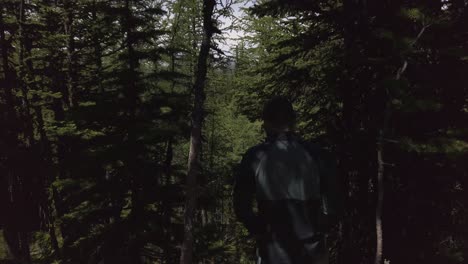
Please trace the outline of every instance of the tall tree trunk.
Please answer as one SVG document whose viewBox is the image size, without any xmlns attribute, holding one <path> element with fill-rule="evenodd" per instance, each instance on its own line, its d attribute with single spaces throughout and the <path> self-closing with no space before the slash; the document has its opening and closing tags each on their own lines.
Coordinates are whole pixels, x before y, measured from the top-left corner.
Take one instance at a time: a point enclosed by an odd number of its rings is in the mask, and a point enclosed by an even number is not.
<svg viewBox="0 0 468 264">
<path fill-rule="evenodd" d="M 175 54 L 175 39 L 178 32 L 179 26 L 180 17 L 182 13 L 180 6 L 178 6 L 177 9 L 173 24 L 171 31 L 170 49 L 171 55 L 171 73 L 175 75 L 175 63 L 176 59 Z M 175 77 L 172 81 L 171 88 L 171 92 L 174 93 L 175 89 L 176 80 Z M 173 5 L 173 7 L 180 4 L 182 3 L 178 2 Z"/>
<path fill-rule="evenodd" d="M 40 190 L 40 201 L 41 205 L 44 209 L 45 219 L 44 220 L 50 236 L 52 247 L 56 253 L 59 252 L 58 242 L 55 232 L 54 218 L 52 213 L 53 209 L 53 203 L 48 197 L 45 187 L 50 184 L 50 179 L 45 175 L 50 175 L 50 166 L 52 162 L 50 158 L 51 153 L 50 144 L 46 136 L 42 114 L 41 106 L 34 106 L 37 101 L 37 95 L 33 95 L 31 101 L 28 98 L 28 92 L 31 87 L 27 85 L 27 73 L 33 73 L 34 71 L 32 62 L 30 59 L 25 61 L 24 56 L 31 57 L 31 44 L 32 42 L 25 33 L 24 27 L 26 22 L 25 11 L 25 0 L 21 0 L 19 4 L 19 13 L 18 30 L 20 43 L 19 44 L 19 54 L 18 58 L 19 62 L 19 83 L 21 90 L 25 108 L 25 124 L 26 122 L 25 133 L 30 145 L 35 145 L 33 150 L 37 150 L 40 153 L 39 162 L 46 162 L 49 168 L 49 173 L 44 173 L 40 181 L 40 182 L 44 184 L 44 189 Z M 34 133 L 34 115 L 30 113 L 33 109 L 35 111 L 37 123 L 37 129 L 39 133 L 39 146 L 35 140 L 33 135 Z"/>
<path fill-rule="evenodd" d="M 75 57 L 75 45 L 73 25 L 74 21 L 74 15 L 73 10 L 74 6 L 72 1 L 66 1 L 65 8 L 66 15 L 64 23 L 65 33 L 68 35 L 67 40 L 67 56 L 66 60 L 67 68 L 67 89 L 65 89 L 66 94 L 64 96 L 67 103 L 68 107 L 74 107 L 76 104 L 76 95 L 75 97 L 76 89 L 76 76 L 75 61 L 74 63 Z"/>
<path fill-rule="evenodd" d="M 385 138 L 388 137 L 388 131 L 390 118 L 392 110 L 391 107 L 392 106 L 389 91 L 386 90 L 384 100 L 385 105 L 383 123 L 380 129 L 377 141 L 377 146 L 376 150 L 378 167 L 377 168 L 377 199 L 375 219 L 376 221 L 376 245 L 375 264 L 381 264 L 383 260 L 383 238 L 382 215 L 383 210 L 384 188 L 384 181 L 385 163 L 383 159 Z M 402 74 L 406 71 L 408 64 L 407 60 L 404 60 L 403 64 L 397 71 L 395 79 L 396 81 L 400 81 Z M 431 26 L 431 24 L 424 25 L 417 35 L 415 39 L 411 44 L 412 47 L 422 36 L 427 28 Z"/>
<path fill-rule="evenodd" d="M 164 228 L 164 232 L 165 242 L 163 246 L 163 259 L 164 263 L 170 263 L 170 259 L 171 255 L 170 250 L 170 239 L 172 235 L 171 224 L 171 215 L 172 211 L 169 201 L 163 201 L 162 208 L 162 215 Z M 175 39 L 178 32 L 179 26 L 180 17 L 182 12 L 180 6 L 181 2 L 177 2 L 173 4 L 173 9 L 176 13 L 174 17 L 174 21 L 172 25 L 171 34 L 170 44 L 171 60 L 171 72 L 174 77 L 176 70 L 175 71 L 176 64 L 175 43 Z M 168 187 L 171 183 L 172 172 L 173 150 L 174 139 L 173 135 L 168 137 L 167 142 L 164 165 L 164 171 L 165 181 L 161 182 Z M 171 94 L 175 94 L 176 79 L 174 78 L 171 84 Z M 176 5 L 179 5 L 176 9 Z"/>
<path fill-rule="evenodd" d="M 385 164 L 383 159 L 384 145 L 384 141 L 387 134 L 388 126 L 390 118 L 391 112 L 391 99 L 389 96 L 389 92 L 385 90 L 384 101 L 385 107 L 383 115 L 384 115 L 382 127 L 380 128 L 376 146 L 377 162 L 377 199 L 375 215 L 376 241 L 376 245 L 375 264 L 381 264 L 383 260 L 383 239 L 382 216 L 383 209 L 384 187 L 384 176 Z M 398 69 L 395 80 L 399 81 L 401 78 L 401 76 L 406 69 L 407 65 L 405 60 L 402 67 Z"/>
<path fill-rule="evenodd" d="M 102 59 L 102 53 L 100 31 L 99 27 L 96 25 L 94 25 L 93 36 L 92 38 L 93 44 L 94 59 L 96 66 L 94 79 L 96 80 L 96 84 L 99 92 L 104 93 L 104 87 L 102 84 L 102 74 L 103 70 Z M 98 18 L 96 10 L 97 9 L 97 5 L 96 1 L 93 1 L 92 5 L 93 7 L 91 13 L 93 22 L 94 20 L 96 23 Z"/>
<path fill-rule="evenodd" d="M 6 160 L 7 166 L 6 179 L 10 204 L 13 214 L 17 214 L 20 210 L 15 207 L 20 199 L 23 189 L 21 176 L 17 174 L 17 160 L 19 153 L 20 142 L 18 136 L 20 130 L 19 120 L 15 108 L 16 103 L 13 95 L 13 91 L 16 81 L 16 75 L 13 68 L 10 67 L 8 56 L 9 45 L 6 39 L 5 32 L 6 31 L 3 15 L 4 7 L 0 2 L 0 41 L 2 69 L 4 77 L 2 84 L 4 91 L 6 106 L 6 130 Z M 29 236 L 28 232 L 21 231 L 6 224 L 3 229 L 5 239 L 9 249 L 15 259 L 21 263 L 30 263 Z"/>
<path fill-rule="evenodd" d="M 19 45 L 19 50 L 18 59 L 19 71 L 18 69 L 19 80 L 18 80 L 20 88 L 22 95 L 24 117 L 25 133 L 25 137 L 27 140 L 27 145 L 32 146 L 34 139 L 33 122 L 31 112 L 31 108 L 30 103 L 28 97 L 28 90 L 26 86 L 25 74 L 26 70 L 26 66 L 24 62 L 25 44 L 26 36 L 24 32 L 25 16 L 25 1 L 21 0 L 19 4 L 19 19 L 18 23 Z"/>
<path fill-rule="evenodd" d="M 65 120 L 65 106 L 69 106 L 67 101 L 68 93 L 65 73 L 62 71 L 63 63 L 60 56 L 61 52 L 57 52 L 56 47 L 49 47 L 48 51 L 50 55 L 50 63 L 46 69 L 46 76 L 51 82 L 51 88 L 52 92 L 61 94 L 64 98 L 52 98 L 51 110 L 54 112 L 54 121 L 60 122 Z M 53 172 L 47 182 L 50 184 L 57 180 L 64 179 L 67 177 L 67 171 L 64 163 L 67 156 L 69 144 L 67 144 L 66 139 L 62 136 L 57 136 L 56 141 L 50 141 L 47 136 L 43 127 L 44 123 L 42 119 L 42 109 L 40 105 L 36 109 L 40 124 L 39 129 L 41 135 L 42 145 L 44 153 L 50 153 L 49 163 Z M 77 235 L 75 229 L 71 226 L 62 222 L 59 226 L 60 231 L 63 242 L 61 252 L 57 252 L 59 255 L 64 254 L 69 250 L 72 242 Z M 68 208 L 61 198 L 61 195 L 55 186 L 51 185 L 51 195 L 57 218 L 60 218 L 68 212 Z M 47 29 L 51 35 L 58 34 L 57 25 L 52 22 L 46 24 Z M 56 8 L 58 5 L 57 1 L 54 1 L 49 5 Z M 50 229 L 53 224 L 49 226 L 49 232 L 56 232 Z"/>
<path fill-rule="evenodd" d="M 137 70 L 139 66 L 139 63 L 135 53 L 135 28 L 133 20 L 132 7 L 132 0 L 125 0 L 125 11 L 123 27 L 125 34 L 126 32 L 125 44 L 127 51 L 128 58 L 127 65 L 129 71 L 128 74 L 128 81 L 124 89 L 124 93 L 126 100 L 128 123 L 127 129 L 128 137 L 126 144 L 128 147 L 127 161 L 130 182 L 132 210 L 131 208 L 130 218 L 134 227 L 133 241 L 129 245 L 130 256 L 129 257 L 133 263 L 137 264 L 141 263 L 140 252 L 141 249 L 139 231 L 139 223 L 143 210 L 143 204 L 141 200 L 140 187 L 141 189 L 141 177 L 137 163 L 137 157 L 138 153 L 137 149 L 136 130 L 136 111 L 138 98 L 137 83 Z"/>
<path fill-rule="evenodd" d="M 1 58 L 3 74 L 2 87 L 4 88 L 4 92 L 6 107 L 6 130 L 5 134 L 6 148 L 5 154 L 6 162 L 6 174 L 1 176 L 6 178 L 5 181 L 8 186 L 0 186 L 7 189 L 9 201 L 7 202 L 11 207 L 13 200 L 12 185 L 14 177 L 11 166 L 9 165 L 10 161 L 9 160 L 16 151 L 18 144 L 18 140 L 16 135 L 17 131 L 16 122 L 16 115 L 14 107 L 13 96 L 12 92 L 13 88 L 13 80 L 8 58 L 8 44 L 5 35 L 5 27 L 3 15 L 4 9 L 3 4 L 0 4 L 0 38 Z M 10 252 L 15 258 L 19 255 L 17 253 L 21 249 L 18 245 L 18 233 L 11 230 L 9 226 L 5 225 L 3 232 Z"/>
<path fill-rule="evenodd" d="M 355 163 L 356 157 L 353 152 L 353 147 L 352 142 L 356 140 L 356 133 L 358 125 L 357 114 L 356 108 L 359 100 L 358 86 L 357 82 L 350 79 L 356 66 L 356 61 L 358 31 L 360 6 L 357 0 L 345 0 L 343 3 L 344 8 L 343 29 L 343 34 L 345 50 L 344 57 L 344 63 L 347 70 L 346 81 L 342 81 L 341 87 L 343 100 L 342 116 L 341 141 L 338 145 L 338 152 L 340 164 L 340 173 L 343 177 L 344 190 L 350 190 L 353 186 L 357 185 L 355 174 L 357 173 Z M 353 240 L 353 229 L 357 227 L 354 222 L 356 213 L 355 210 L 355 198 L 356 194 L 346 191 L 347 194 L 344 199 L 345 205 L 345 216 L 341 224 L 338 259 L 339 264 L 357 261 L 353 257 L 353 243 L 360 243 Z"/>
<path fill-rule="evenodd" d="M 170 249 L 171 238 L 172 234 L 171 225 L 171 212 L 172 214 L 171 206 L 169 201 L 162 201 L 162 218 L 164 230 L 164 235 L 165 241 L 163 245 L 163 258 L 162 263 L 170 263 L 171 254 Z M 164 162 L 165 180 L 162 184 L 168 187 L 171 183 L 172 168 L 173 154 L 173 138 L 169 138 L 166 148 L 165 160 Z"/>
<path fill-rule="evenodd" d="M 40 152 L 43 157 L 47 165 L 48 173 L 44 180 L 44 186 L 51 186 L 53 181 L 55 177 L 49 175 L 53 175 L 53 171 L 51 168 L 53 167 L 51 143 L 47 137 L 44 126 L 44 122 L 42 114 L 42 106 L 38 105 L 39 106 L 35 106 L 35 110 L 37 122 L 37 128 L 39 132 L 39 140 Z M 51 241 L 51 245 L 55 255 L 58 256 L 61 254 L 61 250 L 59 246 L 55 228 L 55 223 L 56 217 L 53 213 L 55 207 L 56 213 L 57 211 L 55 202 L 59 200 L 58 194 L 55 187 L 52 187 L 52 195 L 46 195 L 49 196 L 45 198 L 47 204 L 46 206 L 47 228 Z M 61 225 L 62 231 L 63 233 L 63 229 Z"/>
<path fill-rule="evenodd" d="M 200 158 L 202 145 L 202 127 L 204 116 L 204 110 L 203 110 L 205 98 L 204 86 L 207 72 L 207 63 L 212 37 L 216 30 L 212 18 L 213 11 L 216 1 L 214 0 L 203 0 L 203 38 L 198 59 L 196 77 L 193 88 L 194 96 L 194 106 L 192 114 L 192 126 L 190 140 L 190 147 L 188 161 L 188 169 L 186 185 L 186 200 L 184 216 L 184 236 L 181 248 L 180 264 L 189 264 L 193 263 L 193 249 L 194 239 L 193 235 L 197 196 L 198 196 L 197 183 L 197 178 L 201 170 Z"/>
<path fill-rule="evenodd" d="M 198 15 L 196 5 L 197 5 L 197 1 L 193 1 L 192 6 L 193 7 L 191 19 L 191 25 L 189 25 L 189 29 L 191 32 L 191 47 L 192 45 L 191 54 L 194 55 L 190 57 L 190 69 L 192 72 L 190 85 L 193 86 L 195 82 L 196 76 L 197 59 L 194 54 L 196 54 L 197 50 L 198 44 L 196 25 L 197 25 L 196 18 Z"/>
<path fill-rule="evenodd" d="M 8 246 L 9 252 L 13 257 L 15 261 L 20 264 L 27 264 L 31 263 L 30 249 L 29 244 L 29 238 L 30 234 L 28 232 L 24 232 L 8 229 L 10 228 L 4 228 L 3 232 L 4 238 Z"/>
<path fill-rule="evenodd" d="M 5 35 L 5 26 L 3 16 L 4 7 L 0 3 L 0 42 L 2 66 L 4 76 L 2 85 L 4 89 L 5 100 L 6 104 L 8 122 L 9 134 L 9 140 L 14 140 L 10 143 L 17 143 L 16 135 L 18 131 L 18 127 L 16 114 L 14 106 L 13 88 L 14 86 L 14 73 L 9 64 L 8 53 L 8 44 Z"/>
</svg>

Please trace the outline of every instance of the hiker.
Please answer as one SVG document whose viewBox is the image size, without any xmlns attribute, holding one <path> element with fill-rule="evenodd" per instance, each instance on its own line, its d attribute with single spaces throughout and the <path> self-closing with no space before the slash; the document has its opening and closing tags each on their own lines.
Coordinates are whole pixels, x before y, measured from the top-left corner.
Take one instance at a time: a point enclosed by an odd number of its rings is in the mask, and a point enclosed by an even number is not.
<svg viewBox="0 0 468 264">
<path fill-rule="evenodd" d="M 247 229 L 251 237 L 256 238 L 258 263 L 265 264 L 309 264 L 328 263 L 328 250 L 325 243 L 325 234 L 327 230 L 323 227 L 330 223 L 332 217 L 335 213 L 337 202 L 332 192 L 336 189 L 335 166 L 333 161 L 327 153 L 316 145 L 302 141 L 294 132 L 296 116 L 291 103 L 284 97 L 275 97 L 265 104 L 262 115 L 266 137 L 264 142 L 249 149 L 245 154 L 236 172 L 233 196 L 234 211 L 238 219 Z M 253 204 L 254 196 L 257 203 L 258 210 L 254 213 Z M 320 219 L 326 219 L 324 224 Z"/>
</svg>

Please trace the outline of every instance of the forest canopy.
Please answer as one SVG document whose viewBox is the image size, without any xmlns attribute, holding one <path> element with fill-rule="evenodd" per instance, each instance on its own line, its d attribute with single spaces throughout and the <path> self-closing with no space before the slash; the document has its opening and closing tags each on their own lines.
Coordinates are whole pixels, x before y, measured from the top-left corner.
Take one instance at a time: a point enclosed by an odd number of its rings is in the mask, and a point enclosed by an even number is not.
<svg viewBox="0 0 468 264">
<path fill-rule="evenodd" d="M 284 96 L 291 101 L 297 114 L 296 133 L 333 154 L 337 162 L 338 184 L 342 190 L 343 213 L 327 234 L 330 263 L 454 263 L 466 263 L 468 256 L 468 59 L 468 2 L 464 0 L 404 1 L 324 0 L 0 0 L 0 263 L 255 263 L 255 242 L 236 218 L 232 206 L 233 175 L 244 153 L 264 139 L 261 117 L 262 104 L 275 96 Z"/>
</svg>

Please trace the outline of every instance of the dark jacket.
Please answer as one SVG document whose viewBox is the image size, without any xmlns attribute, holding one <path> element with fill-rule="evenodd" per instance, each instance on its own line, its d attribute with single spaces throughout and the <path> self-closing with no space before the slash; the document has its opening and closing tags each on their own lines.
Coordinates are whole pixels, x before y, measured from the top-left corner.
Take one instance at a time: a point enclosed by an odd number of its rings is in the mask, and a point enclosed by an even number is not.
<svg viewBox="0 0 468 264">
<path fill-rule="evenodd" d="M 245 225 L 251 235 L 273 235 L 287 244 L 294 244 L 318 239 L 323 232 L 318 222 L 321 214 L 328 215 L 336 214 L 338 202 L 337 198 L 336 166 L 330 155 L 316 145 L 305 142 L 293 135 L 282 135 L 278 137 L 268 138 L 265 142 L 251 148 L 246 152 L 236 172 L 233 196 L 234 207 L 237 218 Z M 257 200 L 258 212 L 253 212 L 253 200 Z"/>
</svg>

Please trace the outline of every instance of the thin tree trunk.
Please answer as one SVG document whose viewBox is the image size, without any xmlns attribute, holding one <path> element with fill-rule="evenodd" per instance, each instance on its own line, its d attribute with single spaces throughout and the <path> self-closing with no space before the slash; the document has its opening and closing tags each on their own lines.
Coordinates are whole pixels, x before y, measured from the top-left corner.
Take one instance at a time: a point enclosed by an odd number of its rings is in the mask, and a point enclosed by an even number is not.
<svg viewBox="0 0 468 264">
<path fill-rule="evenodd" d="M 67 41 L 67 85 L 67 89 L 65 89 L 66 95 L 63 95 L 66 97 L 65 100 L 67 103 L 68 107 L 74 107 L 76 104 L 76 95 L 75 97 L 76 89 L 76 72 L 74 60 L 75 48 L 73 25 L 74 20 L 73 7 L 71 1 L 65 1 L 66 5 L 65 9 L 66 11 L 66 15 L 64 23 L 65 32 L 68 36 Z"/>
<path fill-rule="evenodd" d="M 182 12 L 180 7 L 178 7 L 178 11 L 175 17 L 173 24 L 171 35 L 170 45 L 171 49 L 171 73 L 175 75 L 175 59 L 176 61 L 175 54 L 175 38 L 178 32 L 180 17 Z M 176 82 L 174 77 L 171 86 L 171 91 L 173 94 L 175 90 L 175 86 Z M 173 5 L 180 4 L 181 3 L 177 3 Z"/>
<path fill-rule="evenodd" d="M 197 70 L 196 65 L 196 59 L 194 54 L 196 54 L 198 41 L 197 40 L 196 22 L 197 12 L 196 5 L 196 1 L 195 1 L 191 4 L 193 4 L 192 16 L 191 21 L 191 28 L 188 29 L 191 30 L 192 34 L 191 35 L 192 39 L 191 40 L 192 47 L 191 54 L 192 55 L 190 59 L 190 69 L 192 72 L 191 77 L 191 81 L 190 85 L 194 86 L 196 75 Z"/>
<path fill-rule="evenodd" d="M 165 242 L 163 245 L 163 250 L 162 263 L 170 263 L 170 259 L 171 255 L 170 250 L 170 246 L 172 233 L 171 226 L 171 214 L 172 212 L 169 201 L 162 201 L 162 217 L 163 221 Z M 171 184 L 172 167 L 173 153 L 173 138 L 169 138 L 167 143 L 165 159 L 164 165 L 165 175 L 165 182 L 163 182 L 163 185 L 168 186 Z"/>
<path fill-rule="evenodd" d="M 34 72 L 33 65 L 30 59 L 25 63 L 24 57 L 25 53 L 29 58 L 31 55 L 31 45 L 28 45 L 27 37 L 24 33 L 25 13 L 25 1 L 21 0 L 20 4 L 19 29 L 20 40 L 19 59 L 20 70 L 19 71 L 19 80 L 23 98 L 25 102 L 26 121 L 27 125 L 26 130 L 26 134 L 29 140 L 30 145 L 34 142 L 33 132 L 33 120 L 34 116 L 30 113 L 33 108 L 35 110 L 37 122 L 37 129 L 39 133 L 39 150 L 44 160 L 48 165 L 52 164 L 50 157 L 51 153 L 50 144 L 47 138 L 44 128 L 44 122 L 42 116 L 41 106 L 34 106 L 37 100 L 37 95 L 33 95 L 31 102 L 29 102 L 27 90 L 31 88 L 25 84 L 27 71 L 31 73 Z M 45 203 L 44 208 L 45 206 L 46 223 L 50 238 L 52 247 L 57 254 L 60 250 L 55 232 L 55 227 L 53 213 L 52 214 L 53 208 L 52 201 L 45 195 L 46 199 L 41 199 L 41 202 Z M 50 183 L 50 179 L 46 178 L 40 180 L 44 181 L 44 186 L 48 186 Z M 43 189 L 44 195 L 47 191 Z"/>
<path fill-rule="evenodd" d="M 25 76 L 26 66 L 24 62 L 25 44 L 26 35 L 24 34 L 25 12 L 25 1 L 21 0 L 19 4 L 19 19 L 18 23 L 19 45 L 19 51 L 18 62 L 19 68 L 18 72 L 19 76 L 19 82 L 20 90 L 22 94 L 22 99 L 24 108 L 23 110 L 24 114 L 25 134 L 25 138 L 27 139 L 27 143 L 30 147 L 32 145 L 34 140 L 33 123 L 30 104 L 28 97 L 28 92 L 25 81 Z"/>
<path fill-rule="evenodd" d="M 385 164 L 383 160 L 383 150 L 384 139 L 387 134 L 389 119 L 390 121 L 391 109 L 391 105 L 389 95 L 387 90 L 384 98 L 385 102 L 384 117 L 382 128 L 380 129 L 379 134 L 378 140 L 376 145 L 377 161 L 377 201 L 375 218 L 376 224 L 376 249 L 375 264 L 381 264 L 383 259 L 383 240 L 382 217 L 383 206 L 384 192 L 384 178 Z M 405 71 L 407 66 L 407 62 L 405 60 L 402 67 L 398 69 L 398 71 L 395 80 L 400 80 L 401 74 Z"/>
<path fill-rule="evenodd" d="M 48 182 L 50 184 L 57 180 L 64 179 L 67 177 L 67 171 L 64 165 L 65 158 L 69 152 L 69 146 L 64 138 L 60 136 L 53 142 L 48 139 L 44 127 L 44 123 L 42 119 L 42 106 L 37 106 L 36 110 L 39 123 L 39 129 L 41 136 L 43 151 L 50 154 L 49 164 L 50 164 L 52 171 L 56 170 L 56 173 L 51 173 Z M 63 65 L 61 60 L 54 47 L 50 47 L 48 51 L 50 55 L 51 60 L 45 74 L 51 81 L 51 88 L 52 92 L 61 94 L 64 98 L 52 98 L 51 110 L 53 111 L 55 121 L 65 121 L 65 110 L 64 105 L 68 106 L 68 89 L 66 85 L 66 77 L 62 70 Z M 77 236 L 75 229 L 67 224 L 60 223 L 59 227 L 63 243 L 61 249 L 56 253 L 59 255 L 65 254 L 70 247 L 72 242 Z M 61 198 L 61 195 L 53 185 L 51 188 L 51 194 L 53 205 L 58 219 L 68 212 L 68 208 Z M 50 34 L 57 34 L 56 24 L 47 23 L 46 26 Z M 49 227 L 49 233 L 56 231 L 52 229 L 53 223 Z M 55 1 L 50 5 L 55 7 L 59 4 Z M 54 155 L 56 161 L 52 160 Z M 56 247 L 58 250 L 58 242 Z"/>
<path fill-rule="evenodd" d="M 96 64 L 95 76 L 96 84 L 98 88 L 99 92 L 104 93 L 104 87 L 102 84 L 102 74 L 103 70 L 102 61 L 102 56 L 101 39 L 99 35 L 100 33 L 100 29 L 96 26 L 98 25 L 94 25 L 93 35 L 92 40 L 93 42 L 94 60 Z M 97 23 L 98 16 L 97 15 L 96 8 L 97 10 L 97 5 L 96 1 L 93 1 L 92 16 L 92 20 Z"/>
<path fill-rule="evenodd" d="M 8 44 L 6 40 L 5 33 L 5 27 L 3 19 L 3 12 L 4 10 L 3 5 L 0 5 L 0 42 L 2 61 L 2 65 L 4 77 L 2 87 L 3 85 L 4 90 L 7 113 L 8 122 L 10 133 L 9 132 L 10 139 L 16 138 L 17 128 L 18 130 L 16 114 L 14 108 L 14 104 L 13 91 L 14 81 L 13 70 L 10 68 L 8 58 Z M 14 143 L 17 141 L 16 139 L 10 143 Z"/>
<path fill-rule="evenodd" d="M 384 129 L 380 130 L 380 135 L 377 146 L 377 160 L 378 164 L 377 183 L 377 203 L 375 219 L 376 223 L 376 251 L 375 264 L 382 264 L 383 248 L 383 240 L 382 219 L 383 202 L 384 192 L 384 183 L 383 179 L 384 169 L 384 164 L 382 156 L 383 152 L 383 145 L 382 147 L 383 142 L 382 138 L 384 133 Z"/>
<path fill-rule="evenodd" d="M 377 142 L 377 150 L 376 148 L 378 166 L 377 175 L 377 189 L 378 193 L 377 197 L 376 214 L 376 249 L 375 264 L 381 264 L 383 260 L 383 239 L 382 216 L 383 207 L 384 191 L 384 181 L 385 163 L 383 159 L 383 154 L 384 150 L 383 146 L 385 137 L 387 136 L 388 124 L 390 119 L 391 111 L 391 99 L 389 95 L 389 91 L 386 91 L 385 105 L 384 114 L 384 118 L 382 127 L 380 130 L 379 136 Z M 400 80 L 402 75 L 406 70 L 408 64 L 405 59 L 402 66 L 398 70 L 396 74 L 395 80 L 398 81 Z M 433 24 L 429 24 L 424 26 L 419 32 L 415 39 L 411 44 L 412 47 L 421 37 L 427 28 Z"/>
<path fill-rule="evenodd" d="M 199 55 L 195 82 L 193 87 L 194 95 L 194 108 L 192 114 L 192 125 L 190 141 L 190 146 L 188 162 L 188 169 L 186 185 L 186 200 L 184 216 L 184 235 L 183 242 L 181 246 L 181 253 L 180 264 L 193 264 L 193 247 L 194 239 L 193 235 L 196 204 L 198 194 L 197 185 L 197 178 L 201 170 L 200 158 L 202 145 L 202 127 L 204 116 L 204 110 L 203 110 L 205 98 L 204 87 L 207 71 L 207 62 L 210 49 L 211 39 L 215 31 L 212 19 L 213 10 L 216 3 L 216 0 L 203 0 L 203 29 L 204 33 Z"/>
<path fill-rule="evenodd" d="M 138 60 L 135 55 L 135 37 L 134 33 L 135 27 L 132 21 L 132 7 L 131 0 L 125 0 L 125 11 L 123 27 L 124 31 L 126 34 L 125 43 L 128 55 L 127 65 L 129 70 L 129 79 L 124 91 L 126 99 L 126 110 L 128 118 L 128 140 L 127 138 L 128 151 L 127 158 L 129 177 L 131 180 L 130 189 L 131 187 L 131 200 L 132 208 L 130 214 L 130 218 L 135 228 L 134 231 L 135 232 L 133 240 L 129 245 L 130 257 L 131 262 L 137 264 L 141 263 L 140 253 L 141 247 L 140 243 L 139 226 L 138 222 L 140 221 L 143 210 L 143 206 L 140 195 L 141 181 L 141 177 L 137 163 L 137 146 L 135 125 L 136 121 L 136 110 L 138 98 L 137 85 L 137 70 L 139 66 Z"/>
<path fill-rule="evenodd" d="M 354 163 L 355 156 L 353 150 L 352 142 L 358 126 L 356 107 L 359 95 L 357 81 L 353 81 L 347 76 L 346 81 L 342 81 L 342 94 L 343 98 L 341 140 L 338 151 L 340 163 L 340 169 L 343 176 L 342 184 L 345 190 L 349 190 L 352 186 L 357 184 L 356 179 L 350 173 L 356 170 Z M 359 13 L 360 7 L 356 0 L 345 0 L 343 3 L 344 10 L 343 21 L 344 47 L 345 45 L 344 61 L 348 74 L 351 75 L 356 66 L 354 62 L 356 61 L 355 55 L 357 48 L 358 28 Z M 355 223 L 355 207 L 353 203 L 356 194 L 350 192 L 344 199 L 345 216 L 342 221 L 339 236 L 339 251 L 337 263 L 342 264 L 355 261 L 353 254 L 353 243 L 360 243 L 352 239 Z"/>
<path fill-rule="evenodd" d="M 0 45 L 1 51 L 0 53 L 4 78 L 2 84 L 4 91 L 7 114 L 7 122 L 6 126 L 7 130 L 6 135 L 6 162 L 10 163 L 7 167 L 6 179 L 10 203 L 12 205 L 14 205 L 16 198 L 16 193 L 19 188 L 18 178 L 15 174 L 15 162 L 11 158 L 17 155 L 19 145 L 18 134 L 20 131 L 19 121 L 15 110 L 15 102 L 13 94 L 13 89 L 15 84 L 16 78 L 14 71 L 9 64 L 8 55 L 8 45 L 5 34 L 5 26 L 3 16 L 4 7 L 0 3 Z M 26 263 L 30 263 L 30 255 L 29 248 L 28 233 L 12 229 L 8 226 L 4 226 L 3 231 L 8 247 L 14 258 L 20 262 Z"/>
<path fill-rule="evenodd" d="M 21 264 L 27 264 L 31 263 L 31 259 L 29 243 L 30 237 L 29 233 L 20 231 L 12 230 L 5 228 L 3 231 L 4 238 L 8 245 L 9 253 L 13 256 L 14 260 Z"/>
<path fill-rule="evenodd" d="M 49 175 L 53 175 L 51 168 L 53 162 L 50 157 L 52 153 L 50 141 L 47 137 L 44 127 L 44 121 L 42 115 L 42 106 L 36 106 L 35 111 L 38 125 L 37 126 L 39 133 L 39 137 L 40 151 L 46 162 L 49 170 Z M 47 195 L 50 196 L 46 198 L 47 208 L 47 216 L 48 232 L 50 236 L 52 248 L 54 249 L 54 254 L 59 255 L 61 254 L 61 250 L 59 246 L 55 228 L 55 217 L 53 213 L 54 209 L 58 206 L 54 202 L 58 200 L 58 195 L 55 187 L 52 187 L 53 191 L 52 195 Z M 45 182 L 45 186 L 50 186 L 55 177 L 46 176 Z M 57 209 L 54 210 L 57 212 Z"/>
</svg>

